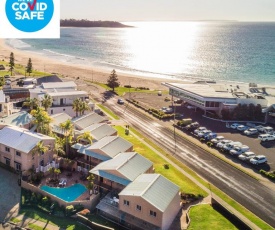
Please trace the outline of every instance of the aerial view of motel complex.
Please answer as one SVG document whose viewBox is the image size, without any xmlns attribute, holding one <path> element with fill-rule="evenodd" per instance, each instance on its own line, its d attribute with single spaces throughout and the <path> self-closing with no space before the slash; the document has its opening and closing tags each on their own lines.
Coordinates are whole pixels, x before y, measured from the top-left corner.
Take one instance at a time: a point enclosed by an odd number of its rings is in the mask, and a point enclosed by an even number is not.
<svg viewBox="0 0 275 230">
<path fill-rule="evenodd" d="M 259 203 L 248 202 L 243 191 L 235 198 L 230 189 L 241 189 L 237 181 L 239 177 L 249 178 L 268 190 L 274 196 L 275 164 L 275 88 L 268 86 L 259 86 L 255 83 L 243 84 L 209 81 L 179 82 L 161 82 L 153 88 L 137 85 L 119 85 L 119 74 L 114 70 L 109 73 L 106 81 L 96 81 L 83 77 L 70 78 L 57 74 L 42 73 L 36 74 L 31 65 L 25 69 L 25 73 L 19 70 L 24 67 L 17 66 L 12 73 L 8 71 L 9 67 L 9 59 L 1 61 L 0 120 L 0 170 L 1 178 L 0 213 L 1 229 L 144 229 L 152 230 L 181 229 L 273 229 L 272 216 L 256 210 L 253 205 L 261 207 Z M 222 176 L 227 185 L 221 185 L 211 177 Z M 247 183 L 244 178 L 243 187 Z"/>
</svg>

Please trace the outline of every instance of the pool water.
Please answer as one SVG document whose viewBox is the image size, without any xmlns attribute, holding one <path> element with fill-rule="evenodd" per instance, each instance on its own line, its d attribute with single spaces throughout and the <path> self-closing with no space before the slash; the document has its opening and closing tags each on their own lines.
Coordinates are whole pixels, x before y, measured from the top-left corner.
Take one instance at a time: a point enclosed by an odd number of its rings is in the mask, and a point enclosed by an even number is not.
<svg viewBox="0 0 275 230">
<path fill-rule="evenodd" d="M 50 187 L 45 185 L 40 187 L 40 189 L 57 197 L 67 202 L 70 202 L 75 200 L 86 191 L 87 191 L 87 189 L 84 185 L 80 184 L 75 184 L 69 187 L 62 188 Z"/>
</svg>

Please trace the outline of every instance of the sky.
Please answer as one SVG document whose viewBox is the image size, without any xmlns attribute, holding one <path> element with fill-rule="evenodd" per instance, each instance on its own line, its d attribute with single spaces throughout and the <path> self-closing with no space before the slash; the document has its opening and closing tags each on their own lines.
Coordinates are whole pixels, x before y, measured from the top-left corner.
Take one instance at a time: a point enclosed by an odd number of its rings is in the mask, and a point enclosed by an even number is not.
<svg viewBox="0 0 275 230">
<path fill-rule="evenodd" d="M 275 21 L 275 0 L 76 0 L 61 0 L 61 18 L 64 19 L 73 18 L 77 19 L 100 20 L 125 21 L 164 21 L 199 20 L 226 20 L 249 21 Z"/>
</svg>

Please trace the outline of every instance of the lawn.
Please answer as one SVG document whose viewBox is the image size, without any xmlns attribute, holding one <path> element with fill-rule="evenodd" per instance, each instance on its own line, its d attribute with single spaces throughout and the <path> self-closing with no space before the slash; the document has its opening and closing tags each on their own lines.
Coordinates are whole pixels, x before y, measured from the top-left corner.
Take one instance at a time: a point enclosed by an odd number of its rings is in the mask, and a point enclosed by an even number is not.
<svg viewBox="0 0 275 230">
<path fill-rule="evenodd" d="M 191 224 L 189 225 L 188 230 L 209 229 L 222 230 L 226 229 L 227 230 L 233 230 L 238 229 L 227 219 L 221 214 L 214 209 L 211 205 L 205 204 L 201 204 L 203 205 L 198 205 L 191 208 L 189 214 L 191 220 Z"/>
<path fill-rule="evenodd" d="M 168 163 L 160 156 L 151 149 L 145 144 L 139 140 L 134 136 L 131 134 L 132 130 L 130 128 L 130 133 L 129 135 L 125 135 L 125 131 L 124 127 L 119 126 L 114 127 L 118 130 L 118 135 L 132 143 L 134 147 L 134 151 L 140 154 L 148 159 L 153 162 L 155 170 L 155 172 L 160 174 L 164 176 L 179 186 L 181 191 L 185 193 L 190 193 L 196 195 L 208 196 L 207 195 L 207 193 L 194 183 L 188 178 L 184 176 L 181 172 L 172 166 L 170 164 L 168 169 L 164 169 L 164 165 Z"/>
<path fill-rule="evenodd" d="M 126 93 L 130 92 L 141 93 L 152 93 L 157 94 L 158 90 L 142 90 L 132 87 L 134 88 L 130 88 L 122 87 L 121 86 L 116 88 L 115 87 L 115 91 L 119 96 L 123 96 Z M 91 82 L 98 85 L 106 89 L 107 90 L 113 90 L 105 84 L 96 82 Z M 162 94 L 168 94 L 168 91 L 162 91 Z M 87 81 L 90 82 L 92 81 Z"/>
<path fill-rule="evenodd" d="M 113 113 L 111 110 L 100 104 L 96 104 L 97 108 L 98 107 L 107 114 L 109 114 L 113 119 L 118 120 L 120 119 L 120 117 Z"/>
</svg>

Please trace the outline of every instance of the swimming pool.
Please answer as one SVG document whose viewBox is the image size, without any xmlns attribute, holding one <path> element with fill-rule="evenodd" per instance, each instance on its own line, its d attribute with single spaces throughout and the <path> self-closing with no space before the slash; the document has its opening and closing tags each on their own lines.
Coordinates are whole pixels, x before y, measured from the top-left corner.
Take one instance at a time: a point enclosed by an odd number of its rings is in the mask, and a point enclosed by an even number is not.
<svg viewBox="0 0 275 230">
<path fill-rule="evenodd" d="M 50 187 L 45 185 L 40 187 L 40 189 L 65 201 L 68 202 L 74 201 L 76 199 L 86 191 L 87 191 L 87 189 L 84 185 L 80 184 L 75 184 L 69 187 L 62 188 Z"/>
</svg>

